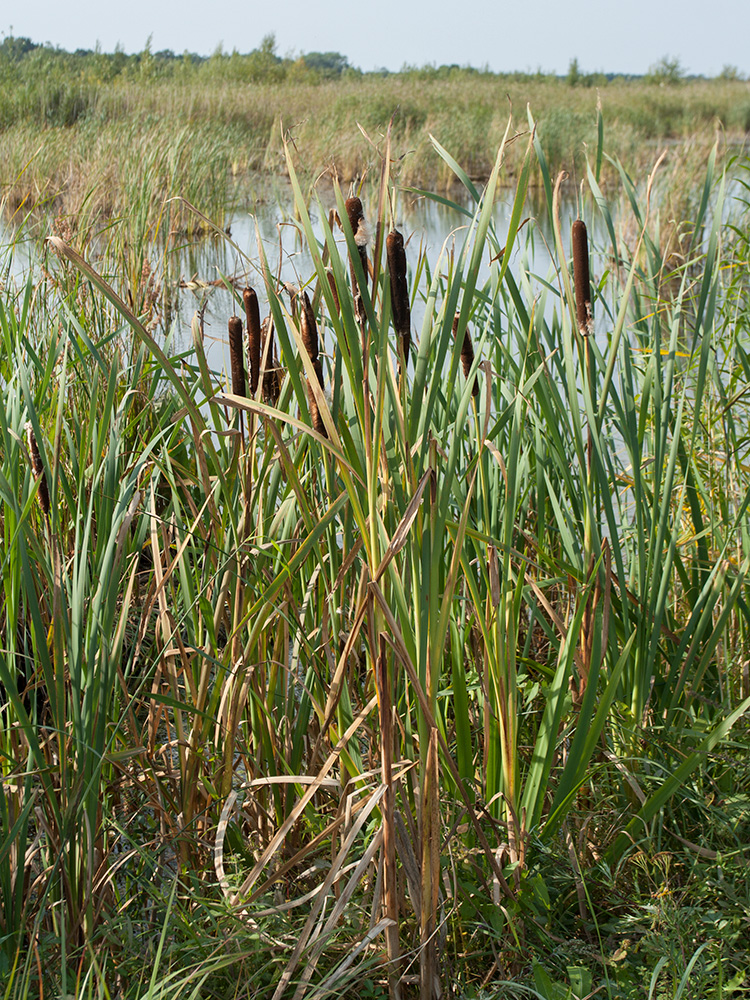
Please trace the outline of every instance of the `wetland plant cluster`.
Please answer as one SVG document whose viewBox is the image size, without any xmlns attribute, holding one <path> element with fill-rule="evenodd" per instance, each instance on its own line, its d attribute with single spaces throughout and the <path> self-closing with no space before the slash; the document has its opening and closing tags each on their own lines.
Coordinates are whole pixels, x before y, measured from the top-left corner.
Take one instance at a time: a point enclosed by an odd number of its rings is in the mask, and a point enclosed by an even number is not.
<svg viewBox="0 0 750 1000">
<path fill-rule="evenodd" d="M 669 230 L 660 212 L 658 169 L 639 187 L 615 164 L 626 208 L 616 220 L 601 187 L 601 149 L 588 167 L 573 238 L 559 226 L 560 190 L 531 121 L 523 137 L 508 233 L 496 232 L 492 207 L 506 167 L 510 125 L 482 190 L 438 143 L 433 147 L 467 190 L 455 234 L 433 258 L 401 232 L 387 136 L 378 187 L 321 207 L 302 186 L 290 147 L 284 152 L 310 268 L 293 287 L 282 284 L 263 244 L 244 248 L 248 288 L 232 286 L 231 377 L 209 368 L 200 314 L 186 345 L 159 329 L 153 276 L 136 241 L 92 263 L 72 232 L 50 236 L 43 269 L 18 283 L 8 263 L 0 297 L 0 510 L 3 599 L 0 666 L 0 976 L 6 997 L 304 997 L 357 992 L 370 996 L 725 997 L 748 988 L 749 505 L 748 199 L 729 197 L 712 154 L 691 216 Z M 525 218 L 529 179 L 541 175 L 554 241 L 550 274 L 534 276 L 525 251 L 536 227 Z M 589 273 L 586 221 L 599 214 L 608 237 Z M 737 164 L 736 191 L 748 193 L 748 164 Z"/>
</svg>

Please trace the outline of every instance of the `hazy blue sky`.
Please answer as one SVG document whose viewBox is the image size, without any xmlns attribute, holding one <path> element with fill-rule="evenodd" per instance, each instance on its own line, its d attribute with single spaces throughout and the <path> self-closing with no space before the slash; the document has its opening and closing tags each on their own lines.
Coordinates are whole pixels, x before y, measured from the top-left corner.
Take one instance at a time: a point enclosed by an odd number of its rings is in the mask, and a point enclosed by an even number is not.
<svg viewBox="0 0 750 1000">
<path fill-rule="evenodd" d="M 582 70 L 642 73 L 664 56 L 677 58 L 687 72 L 714 75 L 729 64 L 750 75 L 750 0 L 505 0 L 459 0 L 450 4 L 447 0 L 380 0 L 374 3 L 333 0 L 284 0 L 260 2 L 232 0 L 132 0 L 111 4 L 103 0 L 0 0 L 0 30 L 69 49 L 101 47 L 110 52 L 119 41 L 127 52 L 140 51 L 151 34 L 153 51 L 165 48 L 209 54 L 222 42 L 226 50 L 250 51 L 266 33 L 275 33 L 279 55 L 313 51 L 339 51 L 364 71 L 383 66 L 396 71 L 404 64 L 452 63 L 488 66 L 494 70 L 537 70 L 564 73 L 575 56 Z"/>
</svg>

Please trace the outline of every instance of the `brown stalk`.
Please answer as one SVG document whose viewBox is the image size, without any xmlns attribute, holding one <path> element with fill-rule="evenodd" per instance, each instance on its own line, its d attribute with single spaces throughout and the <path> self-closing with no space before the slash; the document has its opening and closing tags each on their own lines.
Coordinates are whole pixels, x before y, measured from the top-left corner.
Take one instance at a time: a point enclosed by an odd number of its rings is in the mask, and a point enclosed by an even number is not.
<svg viewBox="0 0 750 1000">
<path fill-rule="evenodd" d="M 400 1000 L 398 965 L 400 958 L 398 926 L 398 900 L 396 876 L 396 849 L 394 819 L 394 797 L 392 777 L 393 749 L 393 711 L 387 665 L 385 636 L 381 633 L 379 637 L 379 654 L 377 662 L 377 682 L 381 736 L 381 765 L 382 779 L 385 790 L 382 807 L 383 827 L 384 885 L 385 916 L 394 922 L 385 931 L 386 946 L 389 962 L 388 980 L 390 1000 Z"/>
<path fill-rule="evenodd" d="M 467 379 L 475 358 L 473 346 L 469 332 L 467 328 L 464 334 L 463 344 L 461 350 L 461 359 L 464 375 Z M 453 327 L 452 327 L 454 338 L 457 336 L 459 320 L 459 313 L 454 316 Z M 478 380 L 475 374 L 472 392 L 472 396 L 477 396 L 480 390 Z"/>
<path fill-rule="evenodd" d="M 441 995 L 438 966 L 437 941 L 437 914 L 439 894 L 440 850 L 438 732 L 436 727 L 430 730 L 421 802 L 421 826 L 422 858 L 420 942 L 420 1000 L 437 1000 Z"/>
<path fill-rule="evenodd" d="M 38 496 L 43 512 L 47 518 L 50 514 L 50 502 L 45 470 L 33 429 L 31 421 L 28 421 L 25 426 L 33 474 L 35 479 L 38 483 Z"/>
<path fill-rule="evenodd" d="M 257 295 L 252 287 L 246 287 L 243 293 L 243 298 L 245 309 L 248 340 L 248 353 L 250 369 L 250 388 L 251 396 L 255 397 L 257 391 L 260 371 L 261 347 L 261 327 Z"/>
<path fill-rule="evenodd" d="M 411 341 L 411 323 L 409 298 L 406 274 L 406 259 L 403 236 L 398 230 L 391 230 L 386 239 L 386 249 L 390 279 L 390 290 L 394 329 L 400 338 L 399 357 L 399 366 L 405 370 L 407 365 Z"/>
<path fill-rule="evenodd" d="M 232 380 L 232 391 L 234 395 L 246 397 L 246 390 L 245 371 L 243 355 L 243 334 L 242 323 L 239 317 L 234 315 L 229 318 L 228 327 Z"/>
<path fill-rule="evenodd" d="M 367 245 L 367 232 L 363 209 L 361 201 L 358 197 L 352 197 L 347 200 L 345 204 L 348 219 L 359 254 L 365 283 L 367 282 L 368 269 L 366 243 Z M 366 320 L 366 313 L 353 262 L 350 259 L 350 266 L 354 296 L 355 311 L 361 326 L 364 327 Z"/>
</svg>

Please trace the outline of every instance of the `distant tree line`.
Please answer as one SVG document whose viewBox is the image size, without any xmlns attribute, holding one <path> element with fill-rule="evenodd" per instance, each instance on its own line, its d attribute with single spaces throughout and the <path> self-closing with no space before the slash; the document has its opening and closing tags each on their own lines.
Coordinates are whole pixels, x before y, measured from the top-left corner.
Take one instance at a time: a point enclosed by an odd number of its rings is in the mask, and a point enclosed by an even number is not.
<svg viewBox="0 0 750 1000">
<path fill-rule="evenodd" d="M 78 72 L 86 79 L 108 81 L 120 76 L 129 77 L 147 75 L 168 78 L 196 71 L 206 76 L 230 76 L 238 80 L 278 82 L 288 79 L 313 82 L 376 75 L 391 75 L 391 71 L 383 67 L 367 74 L 351 64 L 345 55 L 334 51 L 303 53 L 295 57 L 278 55 L 275 35 L 267 34 L 255 49 L 243 54 L 235 49 L 228 53 L 221 44 L 210 57 L 186 51 L 180 54 L 168 48 L 153 52 L 150 37 L 142 51 L 127 55 L 119 44 L 112 53 L 80 48 L 72 52 L 44 43 L 37 43 L 26 37 L 6 36 L 0 43 L 0 71 L 39 69 L 43 66 Z M 583 72 L 577 58 L 572 59 L 564 78 L 569 85 L 589 87 L 603 85 L 614 80 L 637 80 L 670 85 L 698 77 L 689 75 L 676 57 L 665 56 L 643 76 L 600 71 Z M 453 64 L 419 66 L 405 64 L 398 73 L 403 76 L 441 79 L 456 76 L 496 76 L 506 78 L 544 79 L 555 76 L 544 71 L 495 73 L 487 67 L 478 68 Z M 736 66 L 725 65 L 717 78 L 727 81 L 745 79 Z"/>
<path fill-rule="evenodd" d="M 128 83 L 148 82 L 195 83 L 210 87 L 212 83 L 241 85 L 320 84 L 334 81 L 355 81 L 392 74 L 385 68 L 366 73 L 350 64 L 346 56 L 336 51 L 310 52 L 285 57 L 278 55 L 275 36 L 269 33 L 252 51 L 242 53 L 235 49 L 230 52 L 219 46 L 210 57 L 186 51 L 179 55 L 169 48 L 153 52 L 150 38 L 141 52 L 128 54 L 119 46 L 109 54 L 97 49 L 77 49 L 72 52 L 24 37 L 6 36 L 0 42 L 0 129 L 21 121 L 48 126 L 70 126 L 81 120 L 100 122 L 127 115 L 133 104 L 124 95 Z M 666 56 L 643 77 L 583 72 L 576 58 L 571 61 L 567 75 L 558 76 L 541 71 L 501 73 L 457 64 L 416 66 L 404 65 L 397 75 L 401 80 L 418 84 L 431 81 L 545 82 L 554 86 L 603 87 L 612 82 L 635 80 L 670 88 L 691 79 L 677 60 Z M 719 77 L 726 82 L 743 80 L 736 67 L 726 66 Z"/>
<path fill-rule="evenodd" d="M 256 48 L 247 53 L 226 52 L 221 45 L 210 57 L 187 51 L 179 54 L 168 48 L 153 52 L 150 38 L 141 52 L 128 54 L 118 45 L 112 53 L 80 48 L 72 52 L 44 43 L 37 43 L 26 37 L 7 36 L 0 43 L 0 71 L 21 73 L 42 68 L 77 72 L 87 79 L 108 81 L 120 76 L 130 77 L 147 75 L 167 78 L 199 70 L 203 76 L 220 75 L 225 71 L 242 79 L 280 81 L 290 76 L 300 78 L 307 76 L 312 80 L 324 80 L 361 75 L 361 71 L 351 65 L 346 57 L 338 52 L 308 52 L 295 57 L 282 57 L 277 54 L 275 36 L 271 34 L 264 37 Z"/>
</svg>

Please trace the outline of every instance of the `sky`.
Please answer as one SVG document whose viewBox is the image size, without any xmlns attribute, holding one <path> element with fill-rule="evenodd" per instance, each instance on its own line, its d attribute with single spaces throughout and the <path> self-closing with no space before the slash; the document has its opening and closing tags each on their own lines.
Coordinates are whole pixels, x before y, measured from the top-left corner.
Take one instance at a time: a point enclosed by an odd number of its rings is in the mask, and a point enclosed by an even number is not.
<svg viewBox="0 0 750 1000">
<path fill-rule="evenodd" d="M 100 47 L 109 52 L 119 43 L 127 53 L 142 51 L 150 35 L 152 51 L 167 49 L 210 55 L 221 43 L 226 51 L 250 52 L 269 32 L 275 34 L 278 54 L 293 56 L 312 51 L 336 51 L 346 56 L 351 64 L 367 71 L 383 67 L 396 72 L 405 65 L 448 64 L 487 66 L 494 71 L 542 71 L 564 74 L 575 57 L 582 72 L 602 71 L 641 74 L 665 57 L 678 60 L 685 73 L 714 76 L 730 65 L 750 77 L 750 0 L 599 0 L 381 0 L 377 3 L 336 0 L 243 0 L 130 0 L 112 4 L 96 0 L 0 0 L 0 31 L 68 49 Z"/>
</svg>

